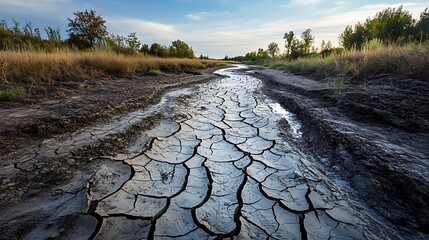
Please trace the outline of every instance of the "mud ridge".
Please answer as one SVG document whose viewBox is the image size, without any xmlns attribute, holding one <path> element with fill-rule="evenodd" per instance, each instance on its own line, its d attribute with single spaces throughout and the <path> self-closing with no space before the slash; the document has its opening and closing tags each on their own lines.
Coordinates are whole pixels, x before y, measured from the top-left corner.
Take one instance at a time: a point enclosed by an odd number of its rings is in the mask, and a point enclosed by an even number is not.
<svg viewBox="0 0 429 240">
<path fill-rule="evenodd" d="M 426 210 L 429 205 L 429 178 L 423 174 L 429 166 L 424 159 L 429 159 L 429 153 L 423 143 L 429 140 L 429 135 L 424 131 L 417 129 L 409 129 L 393 124 L 380 121 L 372 121 L 371 118 L 357 117 L 360 113 L 351 108 L 344 108 L 342 104 L 346 97 L 349 102 L 363 101 L 361 97 L 353 100 L 352 96 L 364 96 L 375 99 L 379 97 L 376 90 L 384 86 L 375 86 L 370 89 L 359 86 L 349 86 L 341 89 L 342 93 L 338 94 L 339 89 L 324 83 L 275 71 L 259 68 L 254 75 L 263 80 L 265 84 L 264 92 L 278 100 L 285 106 L 297 114 L 302 121 L 303 127 L 303 139 L 309 150 L 315 152 L 323 161 L 323 166 L 332 176 L 337 175 L 349 182 L 352 187 L 349 192 L 365 200 L 367 204 L 389 220 L 394 225 L 401 228 L 406 238 L 426 238 L 429 233 L 429 223 L 426 216 L 429 214 Z M 400 99 L 406 96 L 400 94 L 390 86 L 392 93 L 387 99 L 393 98 Z M 396 100 L 392 103 L 398 110 L 398 117 L 402 117 L 404 106 L 396 105 Z M 370 103 L 373 107 L 381 109 L 385 106 L 376 102 Z M 421 116 L 426 110 L 422 112 L 409 114 Z M 400 87 L 407 91 L 404 85 Z"/>
</svg>

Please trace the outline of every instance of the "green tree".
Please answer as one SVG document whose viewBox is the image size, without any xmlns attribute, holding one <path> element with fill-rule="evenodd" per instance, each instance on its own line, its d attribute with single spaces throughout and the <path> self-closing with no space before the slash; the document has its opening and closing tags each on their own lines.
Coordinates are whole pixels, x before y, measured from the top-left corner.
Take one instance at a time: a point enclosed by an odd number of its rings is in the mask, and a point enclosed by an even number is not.
<svg viewBox="0 0 429 240">
<path fill-rule="evenodd" d="M 339 41 L 340 45 L 344 47 L 345 49 L 350 50 L 354 47 L 353 35 L 354 35 L 353 27 L 349 25 L 348 25 L 343 32 L 339 36 Z"/>
<path fill-rule="evenodd" d="M 95 11 L 92 10 L 88 11 L 86 10 L 82 12 L 80 11 L 74 12 L 75 18 L 73 19 L 68 18 L 69 23 L 68 24 L 69 29 L 67 31 L 69 34 L 69 38 L 70 42 L 80 48 L 90 48 L 97 44 L 102 43 L 103 38 L 108 34 L 106 30 L 105 21 L 100 15 L 97 15 Z"/>
<path fill-rule="evenodd" d="M 278 53 L 280 50 L 278 44 L 274 42 L 271 42 L 268 46 L 267 50 L 269 55 L 273 58 L 275 58 Z"/>
<path fill-rule="evenodd" d="M 12 19 L 13 23 L 14 23 L 14 27 L 11 29 L 13 33 L 13 34 L 20 35 L 22 34 L 21 30 L 19 26 L 19 22 L 18 22 L 14 19 Z"/>
<path fill-rule="evenodd" d="M 261 48 L 259 48 L 257 52 L 257 57 L 260 58 L 267 58 L 269 55 L 267 51 Z"/>
<path fill-rule="evenodd" d="M 289 56 L 291 54 L 291 50 L 293 45 L 293 43 L 296 37 L 295 36 L 294 32 L 292 31 L 288 32 L 290 33 L 285 33 L 283 39 L 285 39 L 286 56 Z"/>
<path fill-rule="evenodd" d="M 323 51 L 324 51 L 326 47 L 326 43 L 324 39 L 323 39 L 321 43 L 321 45 L 320 50 Z"/>
<path fill-rule="evenodd" d="M 421 14 L 419 19 L 416 25 L 416 40 L 421 43 L 427 41 L 429 41 L 429 8 L 426 8 Z"/>
<path fill-rule="evenodd" d="M 383 40 L 381 41 L 386 41 L 390 43 L 398 43 L 403 42 L 408 40 L 406 36 L 410 34 L 415 22 L 411 13 L 407 11 L 404 11 L 402 5 L 397 9 L 393 8 L 389 8 L 381 12 L 377 13 L 377 14 L 374 20 L 378 20 L 378 25 L 376 34 L 376 38 Z"/>
<path fill-rule="evenodd" d="M 328 41 L 325 46 L 325 49 L 330 50 L 333 48 L 332 42 L 330 41 Z"/>
<path fill-rule="evenodd" d="M 307 29 L 301 34 L 302 42 L 302 47 L 305 55 L 310 53 L 310 50 L 314 42 L 315 36 L 311 34 L 312 30 L 308 29 Z"/>
<path fill-rule="evenodd" d="M 53 29 L 52 27 L 48 27 L 44 29 L 46 30 L 45 31 L 47 35 L 48 39 L 48 40 L 56 42 L 60 42 L 61 40 L 61 36 L 60 29 Z"/>
<path fill-rule="evenodd" d="M 294 59 L 296 59 L 301 56 L 304 55 L 303 46 L 302 42 L 295 38 L 292 43 L 291 46 L 291 50 L 290 57 Z"/>
<path fill-rule="evenodd" d="M 150 53 L 150 49 L 148 44 L 143 44 L 140 50 L 140 53 L 146 54 L 145 55 Z"/>
<path fill-rule="evenodd" d="M 34 36 L 40 39 L 41 39 L 41 35 L 40 30 L 37 26 L 34 30 Z"/>
<path fill-rule="evenodd" d="M 0 19 L 0 28 L 4 29 L 8 29 L 7 23 L 6 20 L 2 19 L 1 21 Z"/>
<path fill-rule="evenodd" d="M 132 33 L 131 33 L 127 36 L 126 41 L 128 45 L 128 46 L 131 50 L 135 52 L 139 51 L 141 44 L 141 43 L 137 37 L 135 32 L 134 32 Z"/>
<path fill-rule="evenodd" d="M 186 43 L 180 40 L 175 40 L 177 41 L 173 41 L 171 46 L 170 49 L 170 54 L 172 57 L 183 58 L 194 58 L 194 52 L 192 48 Z"/>
<path fill-rule="evenodd" d="M 167 46 L 162 45 L 158 43 L 153 43 L 150 47 L 149 51 L 151 56 L 152 55 L 158 57 L 168 57 L 170 56 L 170 52 Z"/>
<path fill-rule="evenodd" d="M 409 42 L 417 37 L 412 36 L 416 34 L 415 21 L 412 16 L 408 11 L 403 10 L 402 5 L 398 9 L 392 8 L 388 8 L 376 14 L 373 19 L 369 18 L 363 23 L 358 22 L 354 27 L 350 26 L 347 26 L 343 33 L 341 33 L 339 37 L 341 46 L 349 50 L 354 48 L 355 49 L 361 50 L 365 44 L 374 40 L 380 41 L 385 44 L 401 44 Z"/>
<path fill-rule="evenodd" d="M 33 36 L 33 30 L 31 22 L 28 22 L 23 29 L 23 31 L 24 35 L 29 36 Z"/>
</svg>

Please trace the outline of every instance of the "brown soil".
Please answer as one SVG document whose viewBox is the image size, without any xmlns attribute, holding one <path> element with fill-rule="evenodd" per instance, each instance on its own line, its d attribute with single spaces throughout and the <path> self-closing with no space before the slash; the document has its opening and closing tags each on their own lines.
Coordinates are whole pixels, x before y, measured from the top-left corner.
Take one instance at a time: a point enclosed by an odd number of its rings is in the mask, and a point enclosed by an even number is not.
<svg viewBox="0 0 429 240">
<path fill-rule="evenodd" d="M 265 92 L 277 99 L 289 109 L 298 114 L 303 123 L 303 132 L 305 144 L 318 155 L 326 172 L 339 176 L 351 185 L 351 192 L 392 222 L 394 226 L 402 227 L 412 235 L 416 233 L 426 237 L 429 232 L 429 158 L 429 90 L 429 83 L 421 81 L 390 76 L 377 76 L 361 85 L 345 85 L 341 86 L 314 80 L 273 70 L 256 67 L 254 76 L 265 81 Z"/>
<path fill-rule="evenodd" d="M 48 87 L 48 93 L 31 97 L 23 101 L 15 102 L 0 101 L 0 157 L 21 148 L 30 142 L 39 140 L 54 135 L 68 132 L 111 119 L 113 116 L 126 113 L 136 109 L 144 108 L 157 102 L 164 93 L 174 89 L 208 81 L 214 78 L 213 72 L 216 68 L 212 68 L 183 74 L 167 74 L 160 76 L 133 76 L 129 78 L 88 80 L 59 83 Z"/>
<path fill-rule="evenodd" d="M 141 132 L 158 123 L 160 114 L 151 114 L 147 116 L 140 116 L 139 110 L 144 110 L 159 102 L 164 94 L 173 90 L 211 81 L 217 77 L 212 73 L 218 68 L 211 68 L 193 72 L 178 74 L 167 74 L 160 76 L 134 76 L 130 78 L 89 80 L 61 83 L 49 87 L 48 93 L 19 102 L 0 102 L 0 211 L 4 217 L 0 218 L 0 239 L 19 239 L 37 224 L 48 219 L 53 214 L 52 209 L 60 209 L 64 207 L 67 211 L 76 212 L 76 206 L 67 204 L 72 197 L 74 202 L 86 201 L 85 191 L 88 178 L 97 171 L 98 161 L 92 161 L 93 159 L 119 152 L 133 142 L 138 141 Z M 135 112 L 138 120 L 134 122 L 122 124 L 121 118 Z M 7 216 L 23 213 L 20 222 L 9 221 Z M 64 192 L 60 189 L 66 188 L 73 181 L 72 191 Z M 34 208 L 42 202 L 49 204 L 47 208 Z M 98 131 L 97 135 L 92 135 L 92 131 Z M 122 130 L 114 130 L 126 125 Z M 83 202 L 79 207 L 87 205 Z M 62 151 L 63 146 L 68 150 Z"/>
</svg>

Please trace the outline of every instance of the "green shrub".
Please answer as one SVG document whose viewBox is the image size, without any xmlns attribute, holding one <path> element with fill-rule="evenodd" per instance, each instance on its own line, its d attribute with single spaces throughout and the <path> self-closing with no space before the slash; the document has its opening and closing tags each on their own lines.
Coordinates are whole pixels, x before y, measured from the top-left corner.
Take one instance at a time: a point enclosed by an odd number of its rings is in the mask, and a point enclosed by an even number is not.
<svg viewBox="0 0 429 240">
<path fill-rule="evenodd" d="M 26 98 L 27 96 L 27 92 L 25 88 L 23 87 L 16 87 L 16 88 L 5 90 L 0 90 L 0 101 L 5 101 L 18 100 L 22 100 Z"/>
<path fill-rule="evenodd" d="M 150 76 L 155 76 L 164 75 L 164 74 L 161 70 L 155 69 L 153 69 L 149 71 L 148 74 Z"/>
</svg>

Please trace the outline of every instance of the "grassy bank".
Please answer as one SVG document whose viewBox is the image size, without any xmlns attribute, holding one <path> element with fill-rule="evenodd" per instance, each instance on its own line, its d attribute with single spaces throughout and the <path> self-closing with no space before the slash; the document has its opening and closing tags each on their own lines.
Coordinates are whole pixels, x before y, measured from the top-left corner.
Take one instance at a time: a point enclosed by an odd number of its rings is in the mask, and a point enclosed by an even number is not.
<svg viewBox="0 0 429 240">
<path fill-rule="evenodd" d="M 226 62 L 211 60 L 167 58 L 159 58 L 140 55 L 128 56 L 106 51 L 93 51 L 84 52 L 60 51 L 51 53 L 32 51 L 0 51 L 0 100 L 17 100 L 22 99 L 29 95 L 39 94 L 44 92 L 45 86 L 64 81 L 77 81 L 90 78 L 127 77 L 135 74 L 139 74 L 158 75 L 163 72 L 170 73 L 180 73 L 195 69 L 202 69 L 210 66 L 225 65 Z"/>
<path fill-rule="evenodd" d="M 429 45 L 422 45 L 413 44 L 404 46 L 370 46 L 361 51 L 346 52 L 340 55 L 334 55 L 324 58 L 305 58 L 292 61 L 280 60 L 273 60 L 265 64 L 272 68 L 287 71 L 296 74 L 300 74 L 318 79 L 342 78 L 346 81 L 352 80 L 357 83 L 362 82 L 367 78 L 384 74 L 389 74 L 429 81 Z"/>
</svg>

